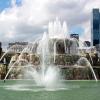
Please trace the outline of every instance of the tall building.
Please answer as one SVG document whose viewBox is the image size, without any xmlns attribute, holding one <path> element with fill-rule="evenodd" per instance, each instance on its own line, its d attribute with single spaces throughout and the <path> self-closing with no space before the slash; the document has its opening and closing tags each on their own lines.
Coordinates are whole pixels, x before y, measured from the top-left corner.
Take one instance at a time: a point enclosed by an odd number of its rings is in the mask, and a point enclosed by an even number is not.
<svg viewBox="0 0 100 100">
<path fill-rule="evenodd" d="M 0 58 L 2 54 L 2 43 L 0 41 Z"/>
<path fill-rule="evenodd" d="M 100 14 L 99 9 L 93 9 L 92 14 L 92 19 L 91 23 L 92 21 L 91 25 L 92 23 L 91 27 L 92 25 L 91 30 L 91 38 L 92 46 L 98 46 L 96 45 L 100 44 Z"/>
<path fill-rule="evenodd" d="M 15 45 L 21 45 L 25 46 L 28 45 L 28 42 L 15 42 L 13 43 L 9 43 L 8 45 L 8 49 Z"/>
</svg>

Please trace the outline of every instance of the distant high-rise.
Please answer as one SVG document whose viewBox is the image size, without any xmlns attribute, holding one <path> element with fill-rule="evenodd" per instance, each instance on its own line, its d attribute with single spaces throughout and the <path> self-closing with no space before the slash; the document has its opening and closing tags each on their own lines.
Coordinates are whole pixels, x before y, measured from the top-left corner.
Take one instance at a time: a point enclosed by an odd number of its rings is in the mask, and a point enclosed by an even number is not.
<svg viewBox="0 0 100 100">
<path fill-rule="evenodd" d="M 8 48 L 7 48 L 10 52 L 15 53 L 21 53 L 26 46 L 28 45 L 28 42 L 13 42 L 15 43 L 10 43 L 8 44 Z"/>
<path fill-rule="evenodd" d="M 79 40 L 79 34 L 70 34 L 70 38 L 74 38 L 78 40 Z"/>
<path fill-rule="evenodd" d="M 98 46 L 96 45 L 100 44 L 100 14 L 99 9 L 93 9 L 92 14 L 92 20 L 91 27 L 92 25 L 91 30 L 91 40 L 92 46 Z"/>
<path fill-rule="evenodd" d="M 84 41 L 84 45 L 85 45 L 89 47 L 91 45 L 90 41 Z"/>
<path fill-rule="evenodd" d="M 0 41 L 0 58 L 2 54 L 2 43 Z"/>
</svg>

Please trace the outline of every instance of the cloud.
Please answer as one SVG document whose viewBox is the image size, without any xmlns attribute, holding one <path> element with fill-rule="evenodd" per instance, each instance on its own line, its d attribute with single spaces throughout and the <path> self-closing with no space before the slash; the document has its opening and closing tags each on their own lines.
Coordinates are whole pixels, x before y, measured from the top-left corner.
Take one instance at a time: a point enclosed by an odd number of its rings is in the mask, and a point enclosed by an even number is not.
<svg viewBox="0 0 100 100">
<path fill-rule="evenodd" d="M 58 16 L 61 20 L 61 21 L 65 20 L 67 22 L 69 31 L 70 32 L 72 27 L 75 27 L 80 26 L 84 30 L 81 36 L 82 36 L 81 39 L 84 40 L 83 36 L 84 37 L 86 37 L 85 39 L 90 40 L 91 34 L 91 26 L 90 28 L 91 14 L 92 8 L 97 7 L 99 7 L 100 3 L 100 1 L 98 0 L 68 0 L 70 1 L 66 0 L 23 0 L 15 1 L 17 0 L 12 0 L 11 5 L 7 8 L 4 9 L 0 14 L 0 40 L 5 43 L 5 42 L 20 41 L 32 41 L 37 34 L 37 36 L 42 33 L 43 33 L 43 31 L 47 30 L 47 26 L 48 22 L 53 20 Z M 86 36 L 88 33 L 88 37 Z M 17 1 L 17 5 L 16 3 Z"/>
<path fill-rule="evenodd" d="M 24 41 L 24 39 L 29 40 L 29 38 L 31 38 L 35 35 L 41 33 L 43 33 L 44 29 L 43 31 L 43 25 L 44 25 L 47 18 L 46 12 L 44 8 L 44 4 L 46 3 L 46 0 L 42 0 L 42 3 L 39 2 L 39 0 L 24 0 L 22 1 L 22 5 L 21 6 L 17 6 L 16 4 L 16 0 L 12 0 L 12 3 L 10 7 L 3 10 L 0 14 L 0 38 L 1 36 L 0 40 L 3 42 L 8 42 L 8 40 L 11 41 L 15 40 L 18 41 Z"/>
</svg>

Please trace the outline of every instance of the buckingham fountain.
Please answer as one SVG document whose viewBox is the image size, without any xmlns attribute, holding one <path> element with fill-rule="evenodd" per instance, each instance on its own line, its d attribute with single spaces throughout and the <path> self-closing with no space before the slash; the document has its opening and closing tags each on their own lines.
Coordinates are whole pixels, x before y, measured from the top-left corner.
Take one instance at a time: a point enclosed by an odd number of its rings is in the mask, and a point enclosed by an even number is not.
<svg viewBox="0 0 100 100">
<path fill-rule="evenodd" d="M 66 22 L 61 23 L 58 18 L 53 22 L 49 22 L 48 27 L 48 32 L 44 32 L 43 36 L 38 38 L 33 42 L 28 44 L 19 54 L 19 52 L 14 55 L 11 59 L 8 67 L 9 69 L 4 79 L 5 82 L 7 78 L 8 79 L 13 79 L 30 80 L 34 81 L 35 85 L 39 87 L 41 87 L 40 86 L 50 90 L 50 89 L 54 90 L 55 88 L 58 89 L 67 89 L 67 87 L 63 83 L 64 79 L 68 78 L 68 80 L 72 80 L 66 73 L 74 74 L 73 76 L 74 78 L 72 79 L 81 79 L 84 75 L 80 78 L 81 72 L 85 74 L 87 74 L 84 76 L 88 77 L 89 72 L 91 72 L 94 77 L 94 78 L 97 82 L 97 78 L 95 73 L 91 65 L 91 64 L 86 57 L 82 56 L 80 52 L 81 49 L 80 48 L 84 47 L 84 44 L 78 40 L 74 38 L 70 38 Z M 24 82 L 24 85 L 14 85 L 10 87 L 8 86 L 5 88 L 9 89 L 9 88 L 14 90 L 15 89 L 29 90 L 29 89 L 27 85 L 26 86 Z M 1 58 L 1 60 L 7 54 L 13 52 L 13 45 Z M 62 70 L 65 71 L 66 69 L 70 69 L 66 71 L 65 75 L 62 74 Z M 33 83 L 30 85 L 30 83 L 27 83 L 31 86 L 31 87 Z M 90 78 L 85 78 L 85 79 L 89 79 Z M 82 70 L 86 70 L 84 71 L 82 72 Z M 78 74 L 79 72 L 79 75 L 75 75 Z M 69 71 L 71 70 L 72 72 Z M 37 90 L 39 89 L 34 89 Z"/>
<path fill-rule="evenodd" d="M 55 21 L 51 22 L 49 22 L 48 27 L 48 31 L 43 33 L 43 34 L 42 38 L 41 36 L 35 39 L 32 43 L 28 43 L 24 48 L 20 45 L 17 44 L 10 47 L 3 55 L 0 60 L 1 61 L 3 60 L 4 64 L 4 66 L 9 69 L 7 71 L 6 69 L 6 74 L 4 80 L 4 84 L 1 80 L 0 85 L 0 99 L 3 100 L 7 100 L 5 99 L 11 100 L 15 100 L 13 99 L 20 100 L 62 100 L 98 100 L 100 97 L 100 82 L 97 78 L 92 66 L 91 66 L 93 62 L 86 45 L 80 41 L 74 38 L 70 38 L 66 22 L 61 23 L 58 18 Z M 11 58 L 9 63 L 7 67 L 6 65 L 6 59 L 4 59 L 7 56 L 10 54 L 9 58 Z M 85 48 L 86 54 L 87 55 L 84 55 L 82 49 Z"/>
</svg>

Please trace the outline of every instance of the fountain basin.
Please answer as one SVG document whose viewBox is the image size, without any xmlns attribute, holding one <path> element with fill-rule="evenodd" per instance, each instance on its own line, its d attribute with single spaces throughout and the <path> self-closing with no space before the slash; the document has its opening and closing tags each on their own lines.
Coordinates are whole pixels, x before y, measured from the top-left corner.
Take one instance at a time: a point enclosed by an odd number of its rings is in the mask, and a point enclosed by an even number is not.
<svg viewBox="0 0 100 100">
<path fill-rule="evenodd" d="M 91 81 L 87 80 L 79 81 L 81 80 L 75 81 L 76 80 L 72 81 L 62 81 L 62 83 L 66 84 L 61 87 L 57 88 L 55 88 L 51 89 L 53 88 L 45 88 L 40 86 L 36 86 L 32 80 L 7 80 L 5 84 L 1 81 L 0 84 L 0 96 L 1 100 L 15 100 L 16 97 L 16 100 L 34 100 L 32 99 L 37 100 L 62 100 L 60 99 L 65 100 L 98 100 L 100 97 L 99 92 L 100 94 L 100 81 L 96 82 L 93 80 Z"/>
</svg>

